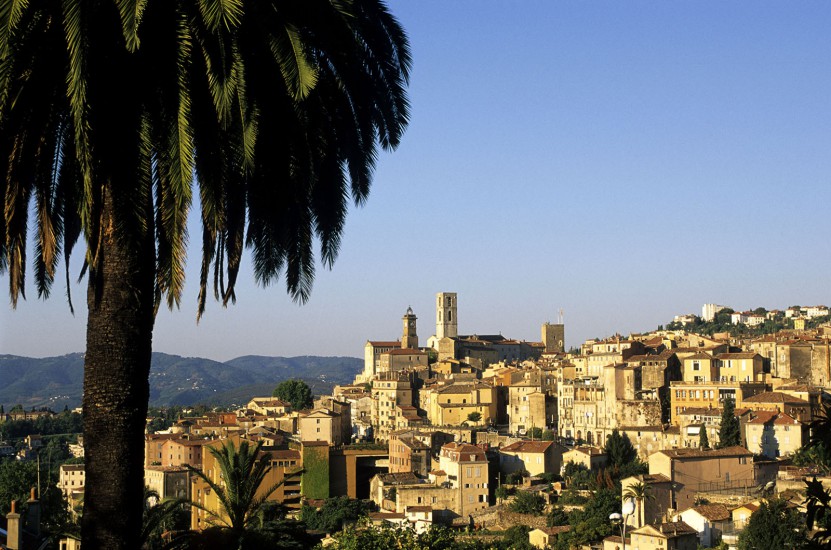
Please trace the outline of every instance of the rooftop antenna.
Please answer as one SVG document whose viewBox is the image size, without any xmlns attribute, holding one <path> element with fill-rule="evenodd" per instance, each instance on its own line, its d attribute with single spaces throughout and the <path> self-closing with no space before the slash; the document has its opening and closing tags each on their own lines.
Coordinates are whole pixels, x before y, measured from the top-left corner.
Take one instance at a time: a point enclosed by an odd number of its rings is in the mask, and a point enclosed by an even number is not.
<svg viewBox="0 0 831 550">
<path fill-rule="evenodd" d="M 564 312 L 562 308 L 560 308 L 559 311 L 558 320 L 558 324 L 564 324 Z"/>
</svg>

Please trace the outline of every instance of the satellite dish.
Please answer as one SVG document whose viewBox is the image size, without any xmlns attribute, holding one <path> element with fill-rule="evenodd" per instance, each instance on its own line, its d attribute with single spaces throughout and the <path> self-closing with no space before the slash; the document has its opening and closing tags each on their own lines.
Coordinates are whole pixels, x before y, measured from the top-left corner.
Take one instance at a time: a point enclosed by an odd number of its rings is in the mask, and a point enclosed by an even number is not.
<svg viewBox="0 0 831 550">
<path fill-rule="evenodd" d="M 625 517 L 633 514 L 635 510 L 635 500 L 631 498 L 624 500 L 622 508 L 622 513 Z"/>
</svg>

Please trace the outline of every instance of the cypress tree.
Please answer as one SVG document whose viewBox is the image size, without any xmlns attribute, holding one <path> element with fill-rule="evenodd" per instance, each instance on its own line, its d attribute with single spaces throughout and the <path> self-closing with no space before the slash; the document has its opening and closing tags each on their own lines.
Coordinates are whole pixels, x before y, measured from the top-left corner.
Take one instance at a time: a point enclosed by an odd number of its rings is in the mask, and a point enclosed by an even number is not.
<svg viewBox="0 0 831 550">
<path fill-rule="evenodd" d="M 710 446 L 708 438 L 706 426 L 702 423 L 700 434 L 700 438 L 699 447 L 702 449 L 709 449 Z"/>
<path fill-rule="evenodd" d="M 719 433 L 719 441 L 716 448 L 723 448 L 732 446 L 741 445 L 741 438 L 739 422 L 735 415 L 735 403 L 732 398 L 726 398 L 724 402 Z"/>
</svg>

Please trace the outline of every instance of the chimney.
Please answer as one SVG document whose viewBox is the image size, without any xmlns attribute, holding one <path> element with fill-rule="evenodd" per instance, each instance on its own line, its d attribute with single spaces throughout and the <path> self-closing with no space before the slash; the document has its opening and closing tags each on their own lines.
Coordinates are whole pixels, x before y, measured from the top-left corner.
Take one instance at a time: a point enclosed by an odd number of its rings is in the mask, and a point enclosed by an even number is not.
<svg viewBox="0 0 831 550">
<path fill-rule="evenodd" d="M 22 537 L 23 531 L 21 523 L 21 515 L 17 511 L 18 501 L 12 499 L 11 504 L 11 511 L 6 515 L 7 523 L 7 540 L 6 545 L 9 550 L 22 550 Z"/>
<path fill-rule="evenodd" d="M 30 493 L 30 498 L 27 502 L 26 527 L 30 533 L 34 534 L 38 538 L 41 532 L 41 507 L 40 502 L 37 498 L 36 490 L 33 486 Z"/>
</svg>

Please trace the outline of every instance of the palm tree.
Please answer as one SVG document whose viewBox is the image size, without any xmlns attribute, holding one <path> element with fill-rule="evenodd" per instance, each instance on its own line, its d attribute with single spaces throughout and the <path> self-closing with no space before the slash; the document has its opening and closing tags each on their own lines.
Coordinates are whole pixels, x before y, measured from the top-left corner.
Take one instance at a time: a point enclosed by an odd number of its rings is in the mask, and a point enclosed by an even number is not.
<svg viewBox="0 0 831 550">
<path fill-rule="evenodd" d="M 209 522 L 233 532 L 233 539 L 241 543 L 247 530 L 257 523 L 262 523 L 258 513 L 264 504 L 283 482 L 277 483 L 263 489 L 262 485 L 271 467 L 267 460 L 260 460 L 260 451 L 263 445 L 262 440 L 252 447 L 247 440 L 240 441 L 239 448 L 229 439 L 222 447 L 208 447 L 210 453 L 217 461 L 219 480 L 213 479 L 201 470 L 187 466 L 192 472 L 206 483 L 215 494 L 221 510 L 213 510 L 198 503 L 193 504 L 209 514 Z"/>
<path fill-rule="evenodd" d="M 631 485 L 629 485 L 623 493 L 623 499 L 634 499 L 636 506 L 637 525 L 636 528 L 641 528 L 644 524 L 644 501 L 651 500 L 655 498 L 651 491 L 651 486 L 645 482 L 639 481 Z"/>
<path fill-rule="evenodd" d="M 409 49 L 403 30 L 379 0 L 4 0 L 0 6 L 0 272 L 8 272 L 12 305 L 24 296 L 30 198 L 34 203 L 35 248 L 34 277 L 39 296 L 49 296 L 61 256 L 66 263 L 80 236 L 84 238 L 88 313 L 83 402 L 86 468 L 86 494 L 82 533 L 85 548 L 136 549 L 141 527 L 143 445 L 154 320 L 158 305 L 180 306 L 188 237 L 186 226 L 196 184 L 200 202 L 202 265 L 196 317 L 202 316 L 209 291 L 224 305 L 235 302 L 234 290 L 244 247 L 251 248 L 256 281 L 267 286 L 284 274 L 288 292 L 301 303 L 308 298 L 314 276 L 314 244 L 319 241 L 322 263 L 330 268 L 338 252 L 350 193 L 357 205 L 367 198 L 378 147 L 396 148 L 408 119 L 406 88 L 410 64 Z"/>
</svg>

